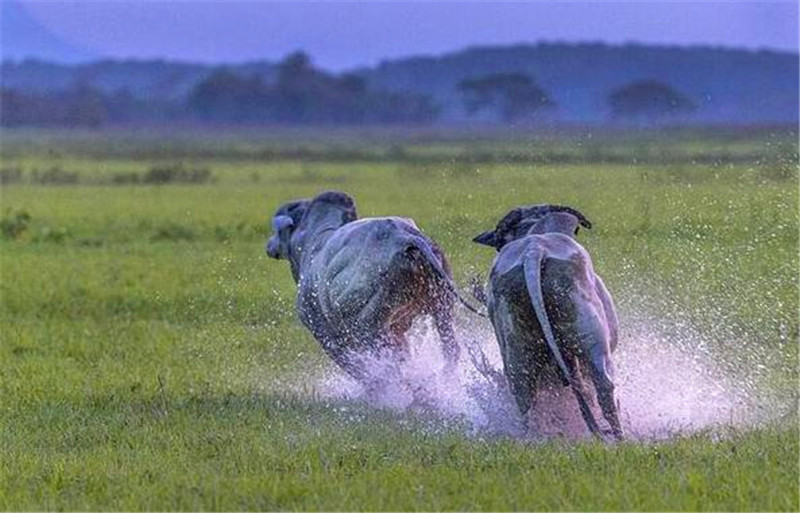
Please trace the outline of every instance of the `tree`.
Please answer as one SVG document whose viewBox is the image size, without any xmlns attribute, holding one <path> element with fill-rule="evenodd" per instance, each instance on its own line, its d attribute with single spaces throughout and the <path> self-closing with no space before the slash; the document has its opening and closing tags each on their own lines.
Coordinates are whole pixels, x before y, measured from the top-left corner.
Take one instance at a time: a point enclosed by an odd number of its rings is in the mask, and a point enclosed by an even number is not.
<svg viewBox="0 0 800 513">
<path fill-rule="evenodd" d="M 64 93 L 62 101 L 65 110 L 64 117 L 65 124 L 70 125 L 91 127 L 95 128 L 108 121 L 108 111 L 106 103 L 106 97 L 101 91 L 86 83 L 81 82 L 77 84 L 71 89 Z"/>
<path fill-rule="evenodd" d="M 210 121 L 263 123 L 270 122 L 298 124 L 413 123 L 417 124 L 432 121 L 439 112 L 425 96 L 370 90 L 364 78 L 355 74 L 334 75 L 313 67 L 311 61 L 304 53 L 298 52 L 290 55 L 278 64 L 275 83 L 266 83 L 256 76 L 244 76 L 220 69 L 195 86 L 189 97 L 188 106 L 202 119 Z"/>
<path fill-rule="evenodd" d="M 0 99 L 0 125 L 5 126 L 52 126 L 85 127 L 95 128 L 108 121 L 107 98 L 98 90 L 84 84 L 79 84 L 70 89 L 50 94 L 33 92 L 24 92 L 3 87 Z"/>
<path fill-rule="evenodd" d="M 296 52 L 287 56 L 279 63 L 276 87 L 276 116 L 278 122 L 299 123 L 311 123 L 331 116 L 326 111 L 330 104 L 326 100 L 334 85 L 333 77 L 321 71 L 314 68 L 308 55 L 302 52 Z"/>
<path fill-rule="evenodd" d="M 608 95 L 608 102 L 613 118 L 646 118 L 651 119 L 682 114 L 688 114 L 697 110 L 696 104 L 687 97 L 667 84 L 654 80 L 645 80 L 634 82 L 614 90 Z"/>
<path fill-rule="evenodd" d="M 314 78 L 319 73 L 313 67 L 309 56 L 305 53 L 301 51 L 297 51 L 286 56 L 278 65 L 278 77 L 277 81 L 279 87 L 291 88 L 308 81 Z"/>
<path fill-rule="evenodd" d="M 207 78 L 196 85 L 191 92 L 188 99 L 189 106 L 202 118 L 211 121 L 235 122 L 246 121 L 260 121 L 270 116 L 273 99 L 270 89 L 256 75 L 243 77 L 235 74 L 225 69 L 220 69 L 211 74 Z"/>
<path fill-rule="evenodd" d="M 0 125 L 10 127 L 23 125 L 29 122 L 34 111 L 34 107 L 30 101 L 22 94 L 12 89 L 3 87 L 0 91 Z"/>
<path fill-rule="evenodd" d="M 555 106 L 555 102 L 539 87 L 531 77 L 521 73 L 498 73 L 483 77 L 463 80 L 458 84 L 458 89 L 464 97 L 464 105 L 467 112 L 471 115 L 486 109 L 492 109 L 496 111 L 502 120 L 508 122 L 531 117 L 543 109 Z"/>
</svg>

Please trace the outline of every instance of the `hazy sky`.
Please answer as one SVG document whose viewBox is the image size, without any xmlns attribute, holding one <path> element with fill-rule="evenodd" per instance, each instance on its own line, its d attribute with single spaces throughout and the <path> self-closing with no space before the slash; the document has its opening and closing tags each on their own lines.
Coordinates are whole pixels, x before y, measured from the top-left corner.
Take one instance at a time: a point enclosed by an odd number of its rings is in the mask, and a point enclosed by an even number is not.
<svg viewBox="0 0 800 513">
<path fill-rule="evenodd" d="M 165 58 L 205 62 L 274 60 L 297 48 L 309 52 L 317 63 L 333 70 L 378 63 L 381 59 L 422 54 L 437 54 L 473 45 L 532 43 L 542 40 L 625 42 L 717 45 L 798 51 L 798 2 L 794 1 L 588 1 L 467 2 L 459 1 L 321 1 L 237 1 L 75 0 L 68 2 L 48 0 L 2 0 L 2 51 L 4 58 L 32 56 L 73 61 L 101 57 Z"/>
</svg>

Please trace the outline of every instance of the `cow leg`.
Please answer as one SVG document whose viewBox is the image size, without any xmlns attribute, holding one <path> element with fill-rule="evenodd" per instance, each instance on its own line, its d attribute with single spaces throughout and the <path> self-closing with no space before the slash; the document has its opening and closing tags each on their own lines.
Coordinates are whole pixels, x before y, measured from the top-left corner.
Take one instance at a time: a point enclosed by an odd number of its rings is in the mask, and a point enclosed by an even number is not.
<svg viewBox="0 0 800 513">
<path fill-rule="evenodd" d="M 403 387 L 412 394 L 412 406 L 421 407 L 425 407 L 429 404 L 430 400 L 423 384 L 414 380 L 406 378 L 402 375 L 402 366 L 407 362 L 410 357 L 410 345 L 408 341 L 407 333 L 410 328 L 413 320 L 409 318 L 408 322 L 403 322 L 395 324 L 390 328 L 392 340 L 392 365 L 391 369 L 394 384 L 402 383 Z"/>
<path fill-rule="evenodd" d="M 433 312 L 433 316 L 435 324 L 440 340 L 445 361 L 445 373 L 449 375 L 453 374 L 456 370 L 460 354 L 460 348 L 457 342 L 453 326 L 452 313 L 449 307 L 440 307 Z"/>
<path fill-rule="evenodd" d="M 401 368 L 410 356 L 410 348 L 405 333 L 409 325 L 404 319 L 395 319 L 392 323 L 382 327 L 377 335 L 372 337 L 365 337 L 369 344 L 364 343 L 364 347 L 372 347 L 366 352 L 371 358 L 364 358 L 370 381 L 368 386 L 374 393 L 379 393 L 393 384 L 399 383 L 402 377 Z"/>
<path fill-rule="evenodd" d="M 501 345 L 503 352 L 504 372 L 512 394 L 516 401 L 521 417 L 526 417 L 533 406 L 539 385 L 540 372 L 536 365 L 534 350 L 529 345 L 527 340 L 513 334 L 498 332 L 499 338 L 503 339 Z"/>
<path fill-rule="evenodd" d="M 400 365 L 404 364 L 410 356 L 410 346 L 406 334 L 411 325 L 411 319 L 403 319 L 395 322 L 386 328 L 384 338 L 383 349 L 387 351 L 393 361 Z"/>
<path fill-rule="evenodd" d="M 533 366 L 523 373 L 525 374 L 524 379 L 527 383 L 528 390 L 527 393 L 527 401 L 523 404 L 519 401 L 520 410 L 525 431 L 527 435 L 531 435 L 536 438 L 541 435 L 543 428 L 542 423 L 535 416 L 535 411 L 540 378 L 540 374 Z"/>
<path fill-rule="evenodd" d="M 611 428 L 613 436 L 620 441 L 623 437 L 623 431 L 619 419 L 618 411 L 614 398 L 614 392 L 615 386 L 611 376 L 613 372 L 610 367 L 611 363 L 605 350 L 603 344 L 595 344 L 591 351 L 587 362 L 592 380 L 596 391 L 599 405 L 603 413 Z"/>
<path fill-rule="evenodd" d="M 371 378 L 363 362 L 357 353 L 349 352 L 325 350 L 328 354 L 338 365 L 341 368 L 354 379 L 366 387 Z"/>
<path fill-rule="evenodd" d="M 590 405 L 587 400 L 586 388 L 579 366 L 579 361 L 575 356 L 569 352 L 564 355 L 564 359 L 575 387 L 571 387 L 578 403 L 581 414 L 591 434 L 602 439 L 602 433 L 595 419 Z"/>
<path fill-rule="evenodd" d="M 363 386 L 368 397 L 376 397 L 382 392 L 395 374 L 394 363 L 395 357 L 391 359 L 392 363 L 387 370 L 376 364 L 374 357 L 380 356 L 376 348 L 375 337 L 369 337 L 360 329 L 358 333 L 354 333 L 352 339 L 334 338 L 327 337 L 321 341 L 325 351 L 339 367 Z M 384 337 L 378 337 L 383 344 Z"/>
</svg>

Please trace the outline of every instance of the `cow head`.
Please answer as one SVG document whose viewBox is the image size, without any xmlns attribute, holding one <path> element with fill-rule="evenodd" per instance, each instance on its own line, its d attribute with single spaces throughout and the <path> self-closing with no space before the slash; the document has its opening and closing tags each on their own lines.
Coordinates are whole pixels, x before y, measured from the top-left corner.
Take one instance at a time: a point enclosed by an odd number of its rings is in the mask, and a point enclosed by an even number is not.
<svg viewBox="0 0 800 513">
<path fill-rule="evenodd" d="M 311 200 L 303 199 L 288 202 L 279 207 L 271 220 L 272 232 L 266 244 L 266 252 L 269 257 L 277 259 L 288 259 L 290 250 L 290 240 L 295 231 L 299 226 L 302 218 Z"/>
<path fill-rule="evenodd" d="M 266 252 L 271 258 L 291 260 L 294 273 L 300 257 L 306 246 L 318 239 L 317 234 L 327 230 L 334 229 L 357 219 L 357 213 L 354 200 L 346 193 L 335 191 L 326 191 L 311 199 L 304 199 L 287 202 L 278 209 L 272 219 L 272 233 L 266 244 Z"/>
<path fill-rule="evenodd" d="M 493 247 L 499 252 L 507 244 L 530 233 L 534 230 L 539 230 L 532 233 L 547 233 L 542 230 L 563 231 L 570 223 L 574 230 L 573 234 L 577 234 L 580 227 L 591 228 L 591 222 L 576 210 L 569 207 L 558 205 L 541 204 L 531 206 L 514 208 L 499 221 L 495 229 L 482 233 L 472 240 L 477 243 Z M 557 213 L 566 214 L 575 221 L 571 222 L 564 216 L 551 217 Z M 551 230 L 557 224 L 557 229 Z"/>
</svg>

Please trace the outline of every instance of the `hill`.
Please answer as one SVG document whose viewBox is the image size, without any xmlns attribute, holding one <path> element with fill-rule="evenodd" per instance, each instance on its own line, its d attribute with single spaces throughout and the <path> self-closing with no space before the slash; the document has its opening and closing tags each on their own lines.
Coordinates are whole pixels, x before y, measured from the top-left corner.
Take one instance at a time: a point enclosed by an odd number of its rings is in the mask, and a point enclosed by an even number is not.
<svg viewBox="0 0 800 513">
<path fill-rule="evenodd" d="M 5 61 L 0 68 L 2 87 L 30 92 L 51 93 L 67 89 L 79 84 L 91 86 L 109 94 L 125 90 L 138 99 L 153 100 L 183 100 L 194 86 L 222 67 L 200 64 L 159 60 L 103 60 L 82 64 L 69 65 L 31 59 L 19 61 Z M 274 66 L 267 62 L 254 62 L 224 67 L 238 75 L 256 75 L 269 81 L 274 77 Z"/>
<path fill-rule="evenodd" d="M 647 80 L 667 84 L 697 108 L 680 121 L 700 123 L 798 123 L 798 55 L 790 52 L 737 50 L 724 48 L 627 45 L 541 43 L 536 45 L 523 45 L 500 47 L 477 47 L 438 56 L 427 56 L 384 61 L 375 67 L 354 70 L 370 89 L 429 97 L 438 108 L 439 123 L 456 123 L 469 119 L 457 86 L 461 81 L 501 73 L 520 73 L 530 76 L 557 106 L 547 114 L 553 121 L 585 123 L 601 122 L 609 119 L 608 97 L 611 92 L 633 82 Z M 80 85 L 92 87 L 109 94 L 125 91 L 139 101 L 184 104 L 193 87 L 224 67 L 190 63 L 162 61 L 107 60 L 71 65 L 32 60 L 2 62 L 2 87 L 18 91 L 50 94 Z M 266 83 L 274 82 L 277 65 L 268 61 L 224 66 L 227 71 L 242 77 L 257 76 Z"/>
<path fill-rule="evenodd" d="M 374 68 L 359 70 L 370 84 L 381 88 L 430 94 L 444 108 L 443 117 L 455 119 L 464 115 L 456 85 L 462 80 L 494 73 L 523 72 L 533 77 L 559 106 L 554 115 L 560 120 L 582 122 L 600 121 L 608 118 L 607 96 L 614 89 L 634 81 L 652 79 L 668 83 L 687 96 L 699 107 L 693 119 L 702 122 L 798 122 L 798 55 L 786 52 L 753 51 L 703 47 L 671 47 L 635 45 L 615 46 L 600 44 L 543 44 L 508 47 L 478 47 L 436 57 L 423 57 L 386 61 Z"/>
</svg>

